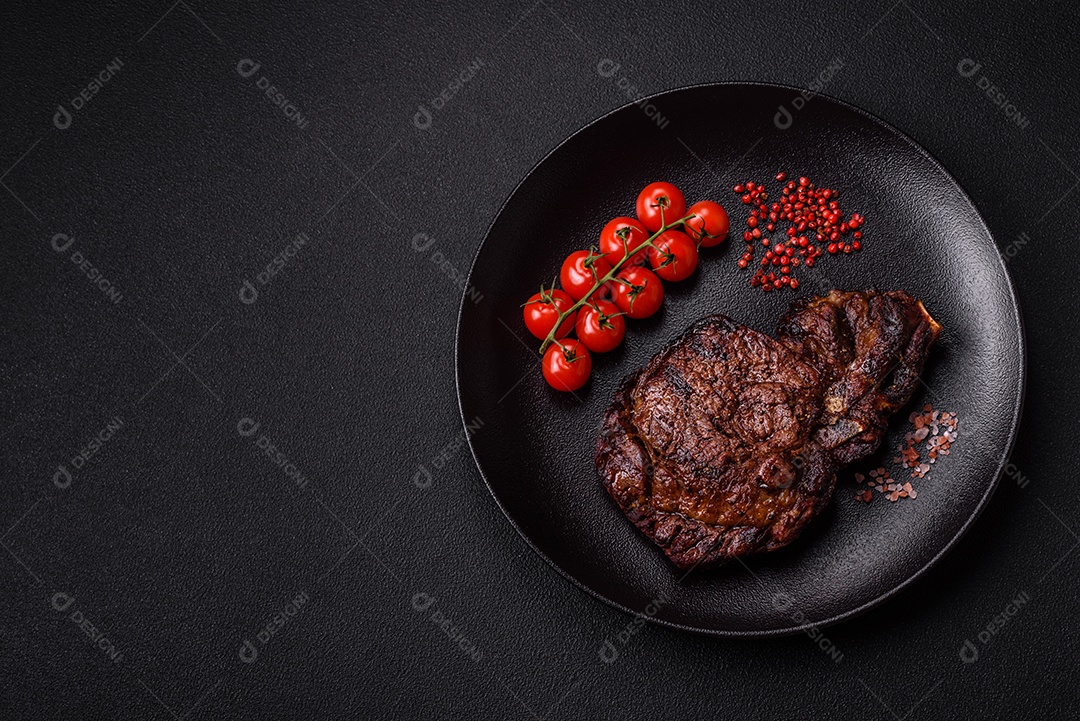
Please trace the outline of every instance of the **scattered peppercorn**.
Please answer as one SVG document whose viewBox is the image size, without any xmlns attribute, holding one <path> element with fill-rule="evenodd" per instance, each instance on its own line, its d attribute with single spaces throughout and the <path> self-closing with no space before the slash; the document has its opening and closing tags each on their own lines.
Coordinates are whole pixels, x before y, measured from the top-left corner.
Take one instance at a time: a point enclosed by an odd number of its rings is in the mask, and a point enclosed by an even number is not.
<svg viewBox="0 0 1080 721">
<path fill-rule="evenodd" d="M 746 223 L 749 229 L 742 234 L 748 248 L 739 261 L 739 268 L 748 268 L 754 258 L 755 240 L 760 240 L 767 254 L 751 278 L 751 285 L 767 292 L 786 286 L 797 289 L 799 283 L 791 274 L 793 268 L 803 262 L 810 268 L 823 255 L 851 254 L 862 250 L 862 227 L 866 220 L 860 213 L 852 213 L 845 219 L 837 199 L 839 192 L 831 188 L 817 188 L 806 175 L 789 181 L 785 172 L 780 170 L 774 178 L 781 186 L 781 197 L 770 204 L 765 184 L 752 181 L 736 184 L 732 190 L 741 197 L 742 203 L 751 207 Z M 785 238 L 783 243 L 774 243 L 767 235 L 782 229 Z M 771 278 L 765 269 L 771 266 L 780 266 L 783 276 Z"/>
</svg>

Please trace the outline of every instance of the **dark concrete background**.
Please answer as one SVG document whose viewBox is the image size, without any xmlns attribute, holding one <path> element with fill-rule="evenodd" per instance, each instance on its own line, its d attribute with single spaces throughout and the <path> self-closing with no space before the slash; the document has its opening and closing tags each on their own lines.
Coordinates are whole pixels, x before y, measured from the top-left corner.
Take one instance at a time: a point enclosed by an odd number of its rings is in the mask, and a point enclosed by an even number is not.
<svg viewBox="0 0 1080 721">
<path fill-rule="evenodd" d="M 635 718 L 1072 718 L 1077 645 L 1078 452 L 1070 440 L 1080 388 L 1074 365 L 1075 266 L 1070 257 L 1078 194 L 1076 10 L 967 2 L 941 9 L 927 2 L 695 4 L 526 2 L 499 6 L 321 3 L 306 8 L 167 2 L 53 8 L 6 4 L 0 143 L 2 445 L 0 703 L 4 718 Z M 464 274 L 494 214 L 520 178 L 564 136 L 629 100 L 596 66 L 608 57 L 642 94 L 718 79 L 808 84 L 836 56 L 845 62 L 825 91 L 885 119 L 927 147 L 969 191 L 1007 255 L 1024 311 L 1029 345 L 1028 401 L 1012 467 L 985 515 L 946 559 L 912 588 L 867 615 L 824 631 L 844 657 L 837 663 L 805 636 L 766 641 L 715 640 L 650 626 L 637 629 L 615 664 L 600 663 L 597 649 L 632 621 L 573 588 L 528 549 L 492 501 L 461 439 L 452 357 L 460 286 L 410 245 L 415 233 L 428 233 L 451 268 Z M 476 71 L 420 129 L 413 116 L 472 65 Z M 1011 120 L 978 85 L 985 76 L 1026 121 Z M 974 663 L 960 659 L 965 638 L 979 649 Z M 292 118 L 259 88 L 273 84 Z M 421 464 L 433 474 L 425 489 L 413 483 Z M 957 69 L 965 58 L 982 64 L 970 78 Z M 259 295 L 241 303 L 245 281 Z"/>
</svg>

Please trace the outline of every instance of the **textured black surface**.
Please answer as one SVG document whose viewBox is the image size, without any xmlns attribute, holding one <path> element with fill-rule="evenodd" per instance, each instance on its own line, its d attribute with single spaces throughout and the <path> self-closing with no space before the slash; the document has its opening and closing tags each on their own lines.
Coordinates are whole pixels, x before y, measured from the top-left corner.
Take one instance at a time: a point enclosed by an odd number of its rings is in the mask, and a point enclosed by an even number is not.
<svg viewBox="0 0 1080 721">
<path fill-rule="evenodd" d="M 819 718 L 1072 717 L 1077 643 L 1077 452 L 1072 436 L 1080 390 L 1075 373 L 1075 271 L 1069 259 L 1080 157 L 1075 110 L 1075 11 L 963 3 L 947 8 L 888 0 L 864 5 L 685 7 L 660 21 L 652 4 L 364 7 L 345 3 L 295 10 L 252 3 L 228 9 L 197 3 L 55 9 L 7 6 L 1 153 L 3 454 L 1 703 L 4 717 L 521 717 L 620 718 L 632 715 Z M 462 275 L 496 211 L 522 176 L 563 137 L 628 100 L 616 81 L 596 72 L 604 57 L 644 93 L 720 79 L 808 84 L 838 55 L 845 61 L 825 90 L 886 119 L 932 152 L 971 194 L 1009 260 L 1025 315 L 1030 362 L 1027 404 L 1012 468 L 978 524 L 928 576 L 868 615 L 826 630 L 844 660 L 836 663 L 805 636 L 763 641 L 717 640 L 636 624 L 567 584 L 523 543 L 493 502 L 461 441 L 452 358 Z M 65 489 L 53 485 L 54 474 L 116 416 L 124 424 Z M 60 131 L 52 117 L 116 57 L 123 66 Z M 479 57 L 483 64 L 421 131 L 412 118 Z M 77 250 L 114 284 L 123 297 L 114 305 L 69 258 Z M 310 238 L 266 286 L 255 277 L 301 231 Z M 299 129 L 257 87 L 266 76 L 309 122 Z M 1020 128 L 978 88 L 981 78 L 998 87 L 1030 122 Z M 308 481 L 302 489 L 255 446 L 266 436 Z M 264 645 L 258 632 L 303 593 L 309 599 Z M 116 663 L 71 618 L 77 611 L 118 650 Z M 1022 592 L 1030 599 L 992 635 L 985 629 Z M 237 299 L 245 278 L 261 290 L 253 305 Z M 437 613 L 469 640 L 457 643 L 431 619 Z M 606 639 L 620 650 L 610 666 L 597 657 Z M 62 254 L 49 245 L 57 232 L 76 239 Z M 260 653 L 250 665 L 238 656 L 246 638 Z M 262 65 L 247 79 L 236 72 L 245 57 Z M 970 78 L 956 68 L 965 57 L 982 63 Z M 244 417 L 262 423 L 251 437 L 237 432 Z M 958 655 L 967 638 L 979 653 L 971 664 Z"/>
<path fill-rule="evenodd" d="M 1024 354 L 1020 316 L 1000 253 L 970 200 L 941 167 L 912 142 L 862 112 L 818 96 L 789 124 L 773 117 L 798 91 L 775 86 L 735 84 L 702 86 L 665 93 L 650 100 L 664 115 L 663 128 L 632 104 L 578 132 L 543 161 L 518 188 L 496 220 L 468 278 L 484 298 L 464 297 L 457 360 L 463 417 L 478 427 L 471 440 L 480 468 L 500 504 L 531 544 L 576 583 L 624 610 L 639 613 L 661 598 L 651 616 L 658 621 L 710 633 L 748 635 L 785 633 L 825 625 L 884 599 L 937 559 L 985 505 L 1011 448 L 1022 398 Z M 628 523 L 600 485 L 593 459 L 600 419 L 620 382 L 705 313 L 722 313 L 770 333 L 793 301 L 792 291 L 765 294 L 747 283 L 752 270 L 737 271 L 747 210 L 730 188 L 743 179 L 770 180 L 779 168 L 840 190 L 843 209 L 869 217 L 859 255 L 823 258 L 814 268 L 801 267 L 799 293 L 826 295 L 831 289 L 903 289 L 920 299 L 943 327 L 915 396 L 894 422 L 880 452 L 840 476 L 835 509 L 807 529 L 806 538 L 781 552 L 686 577 Z M 521 319 L 521 300 L 572 251 L 593 244 L 607 218 L 631 213 L 637 190 L 659 177 L 676 183 L 690 199 L 722 198 L 737 229 L 726 244 L 702 253 L 699 272 L 683 283 L 667 284 L 664 311 L 642 323 L 629 322 L 630 339 L 617 352 L 595 358 L 592 382 L 571 396 L 552 391 L 540 376 L 534 342 Z M 963 442 L 918 483 L 919 503 L 865 507 L 854 496 L 853 471 L 885 466 L 901 471 L 891 460 L 910 426 L 905 417 L 928 403 L 961 417 Z M 766 184 L 778 196 L 778 182 Z"/>
</svg>

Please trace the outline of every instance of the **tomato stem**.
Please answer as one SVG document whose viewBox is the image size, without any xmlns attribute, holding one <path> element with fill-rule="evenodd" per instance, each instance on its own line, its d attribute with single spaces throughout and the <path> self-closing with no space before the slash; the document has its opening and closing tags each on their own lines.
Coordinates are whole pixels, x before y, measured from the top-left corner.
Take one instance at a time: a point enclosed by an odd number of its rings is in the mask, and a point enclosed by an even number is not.
<svg viewBox="0 0 1080 721">
<path fill-rule="evenodd" d="M 611 270 L 602 278 L 598 279 L 591 289 L 579 300 L 575 304 L 565 311 L 560 313 L 557 321 L 541 345 L 539 352 L 541 356 L 553 342 L 561 347 L 556 338 L 556 334 L 563 323 L 567 318 L 589 302 L 591 297 L 606 283 L 614 279 L 623 266 L 629 261 L 631 257 L 648 248 L 655 248 L 654 241 L 663 233 L 671 229 L 684 224 L 696 215 L 690 214 L 669 224 L 664 224 L 663 217 L 663 207 L 661 207 L 662 227 L 654 233 L 638 248 L 631 255 L 626 239 L 623 237 L 624 253 L 623 258 L 612 265 Z"/>
</svg>

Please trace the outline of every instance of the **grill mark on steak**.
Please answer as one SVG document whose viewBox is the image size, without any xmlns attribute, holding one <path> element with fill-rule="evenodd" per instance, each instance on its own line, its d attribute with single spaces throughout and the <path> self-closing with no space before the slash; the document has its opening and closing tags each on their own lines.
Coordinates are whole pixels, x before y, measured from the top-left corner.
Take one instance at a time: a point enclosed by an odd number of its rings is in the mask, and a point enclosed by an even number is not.
<svg viewBox="0 0 1080 721">
<path fill-rule="evenodd" d="M 715 565 L 746 554 L 773 550 L 790 543 L 831 500 L 837 470 L 872 453 L 882 441 L 890 414 L 911 399 L 930 348 L 941 329 L 920 303 L 905 292 L 832 292 L 827 297 L 798 299 L 781 321 L 775 339 L 717 314 L 701 319 L 622 383 L 603 419 L 595 460 L 604 484 L 625 515 L 681 568 Z"/>
<path fill-rule="evenodd" d="M 682 376 L 677 367 L 673 365 L 665 365 L 664 370 L 669 382 L 688 399 L 694 393 L 692 388 Z"/>
</svg>

